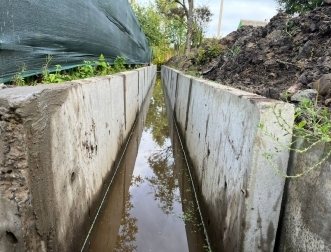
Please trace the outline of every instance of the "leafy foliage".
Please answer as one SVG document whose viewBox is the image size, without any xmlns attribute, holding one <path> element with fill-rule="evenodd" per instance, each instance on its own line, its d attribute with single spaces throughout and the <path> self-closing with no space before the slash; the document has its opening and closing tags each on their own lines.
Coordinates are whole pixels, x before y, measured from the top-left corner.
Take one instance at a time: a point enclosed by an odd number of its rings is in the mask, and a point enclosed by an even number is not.
<svg viewBox="0 0 331 252">
<path fill-rule="evenodd" d="M 161 16 L 157 11 L 153 5 L 150 5 L 146 7 L 137 5 L 133 5 L 134 9 L 136 15 L 145 34 L 150 44 L 151 45 L 155 46 L 159 46 L 163 44 L 163 39 L 164 41 L 163 34 L 164 30 L 162 26 L 163 21 Z"/>
<path fill-rule="evenodd" d="M 172 55 L 173 51 L 170 46 L 171 43 L 168 34 L 168 29 L 169 31 L 167 19 L 159 12 L 155 6 L 151 4 L 146 7 L 133 4 L 133 8 L 144 32 L 152 48 L 153 53 L 153 57 L 152 62 L 155 64 L 160 65 L 167 61 Z"/>
<path fill-rule="evenodd" d="M 303 0 L 276 0 L 278 3 L 280 7 L 279 9 L 280 11 L 284 11 L 285 13 L 293 15 L 294 14 L 303 12 L 310 11 L 317 7 L 318 6 L 320 6 L 323 0 L 309 0 L 311 1 Z"/>
</svg>

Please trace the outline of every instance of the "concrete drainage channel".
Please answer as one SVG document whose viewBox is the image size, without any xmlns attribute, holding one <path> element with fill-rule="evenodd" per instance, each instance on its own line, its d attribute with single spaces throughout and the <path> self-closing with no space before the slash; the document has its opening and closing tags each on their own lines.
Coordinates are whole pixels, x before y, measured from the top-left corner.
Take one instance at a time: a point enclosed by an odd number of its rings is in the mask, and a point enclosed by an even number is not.
<svg viewBox="0 0 331 252">
<path fill-rule="evenodd" d="M 87 235 L 108 185 L 136 118 L 143 105 L 154 82 L 156 70 L 154 66 L 116 75 L 77 81 L 71 83 L 1 90 L 0 97 L 0 219 L 0 251 L 79 251 Z M 290 180 L 285 183 L 285 178 L 276 174 L 261 154 L 274 150 L 275 144 L 257 125 L 262 124 L 285 144 L 291 142 L 291 136 L 284 134 L 282 126 L 275 123 L 271 106 L 275 106 L 288 123 L 286 127 L 291 128 L 293 120 L 293 106 L 221 85 L 188 76 L 167 67 L 162 67 L 162 77 L 169 115 L 175 118 L 187 155 L 209 240 L 213 251 L 284 251 L 288 250 L 317 251 L 329 251 L 331 230 L 328 216 L 331 216 L 329 183 L 331 176 L 329 172 L 330 158 L 322 165 L 318 173 L 311 173 L 299 180 Z M 273 162 L 280 171 L 294 173 L 303 169 L 302 164 L 310 163 L 327 152 L 327 146 L 317 146 L 310 150 L 308 156 L 299 156 L 284 150 L 274 157 Z M 312 202 L 311 208 L 307 202 Z"/>
<path fill-rule="evenodd" d="M 6 89 L 0 92 L 0 162 L 1 166 L 0 183 L 1 196 L 0 201 L 0 251 L 78 251 L 83 243 L 97 210 L 101 196 L 113 171 L 122 147 L 128 137 L 137 115 L 155 81 L 156 67 L 150 66 L 133 71 L 107 76 L 75 81 L 70 83 Z"/>
<path fill-rule="evenodd" d="M 147 110 L 142 110 L 137 120 L 137 124 L 131 135 L 131 139 L 127 146 L 124 156 L 115 176 L 110 185 L 110 189 L 94 225 L 82 251 L 156 251 L 160 252 L 177 251 L 186 252 L 190 251 L 203 252 L 209 251 L 208 239 L 205 235 L 204 228 L 195 199 L 190 177 L 186 164 L 185 155 L 182 150 L 180 141 L 171 115 L 166 108 L 163 97 L 161 79 L 157 78 L 148 112 L 146 117 Z"/>
</svg>

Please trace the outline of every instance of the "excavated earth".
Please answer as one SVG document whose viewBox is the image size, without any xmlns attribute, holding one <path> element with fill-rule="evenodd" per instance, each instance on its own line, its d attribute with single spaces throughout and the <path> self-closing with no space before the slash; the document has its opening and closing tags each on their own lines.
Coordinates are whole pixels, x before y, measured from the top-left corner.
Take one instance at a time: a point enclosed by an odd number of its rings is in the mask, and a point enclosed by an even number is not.
<svg viewBox="0 0 331 252">
<path fill-rule="evenodd" d="M 331 104 L 331 31 L 331 5 L 325 5 L 293 18 L 283 13 L 275 15 L 266 26 L 254 28 L 250 26 L 240 28 L 218 41 L 222 52 L 201 66 L 197 60 L 197 54 L 190 58 L 184 60 L 184 64 L 180 64 L 181 70 L 185 71 L 194 65 L 202 77 L 227 85 L 275 99 L 285 99 L 297 102 L 303 98 L 315 100 L 318 92 L 318 105 L 330 108 Z M 175 57 L 167 63 L 171 66 L 176 66 L 182 59 Z"/>
</svg>

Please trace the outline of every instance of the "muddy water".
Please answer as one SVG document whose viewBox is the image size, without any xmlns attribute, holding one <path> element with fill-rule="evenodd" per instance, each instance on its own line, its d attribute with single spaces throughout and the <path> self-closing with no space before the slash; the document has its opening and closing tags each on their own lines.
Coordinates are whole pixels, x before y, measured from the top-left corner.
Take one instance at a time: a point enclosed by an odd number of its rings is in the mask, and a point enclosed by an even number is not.
<svg viewBox="0 0 331 252">
<path fill-rule="evenodd" d="M 195 201 L 190 179 L 183 154 L 172 120 L 168 123 L 161 84 L 161 80 L 157 79 L 145 122 L 146 111 L 141 112 L 122 161 L 111 185 L 109 191 L 83 251 L 92 251 L 96 252 L 103 251 L 129 252 L 133 251 L 144 252 L 152 251 L 159 252 L 203 252 L 208 251 L 201 221 Z"/>
</svg>

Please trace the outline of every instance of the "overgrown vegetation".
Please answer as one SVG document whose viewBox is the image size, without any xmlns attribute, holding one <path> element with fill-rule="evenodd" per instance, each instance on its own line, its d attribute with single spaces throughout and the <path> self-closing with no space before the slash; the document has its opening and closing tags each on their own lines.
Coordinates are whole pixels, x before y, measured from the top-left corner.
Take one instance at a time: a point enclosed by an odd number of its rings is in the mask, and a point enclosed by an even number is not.
<svg viewBox="0 0 331 252">
<path fill-rule="evenodd" d="M 198 56 L 197 58 L 198 64 L 203 65 L 201 64 L 205 64 L 211 60 L 211 59 L 216 57 L 222 53 L 222 49 L 217 39 L 208 39 L 197 51 Z"/>
<path fill-rule="evenodd" d="M 303 99 L 296 107 L 295 112 L 295 120 L 293 128 L 289 126 L 288 122 L 282 117 L 281 113 L 282 111 L 278 110 L 276 104 L 272 109 L 273 113 L 276 119 L 275 123 L 281 126 L 286 135 L 292 135 L 294 140 L 290 144 L 285 144 L 280 141 L 279 138 L 266 129 L 262 123 L 258 127 L 263 130 L 265 134 L 274 140 L 279 146 L 273 153 L 265 153 L 263 154 L 274 170 L 279 174 L 287 178 L 297 178 L 307 174 L 327 160 L 331 155 L 331 148 L 328 149 L 323 157 L 311 166 L 306 168 L 306 170 L 300 173 L 293 175 L 285 174 L 279 170 L 273 162 L 273 158 L 283 151 L 288 150 L 301 154 L 305 153 L 318 144 L 327 144 L 331 142 L 331 122 L 330 113 L 327 108 L 322 108 L 317 106 L 317 101 L 314 103 L 310 100 Z M 300 142 L 304 141 L 308 144 L 301 148 L 296 148 L 296 143 Z"/>
<path fill-rule="evenodd" d="M 42 69 L 42 78 L 24 78 L 23 76 L 26 69 L 24 66 L 21 71 L 13 77 L 12 82 L 13 85 L 21 86 L 28 85 L 35 85 L 39 83 L 45 84 L 54 83 L 58 83 L 80 79 L 88 78 L 98 76 L 109 75 L 126 70 L 124 57 L 117 57 L 112 66 L 106 61 L 104 56 L 100 55 L 99 59 L 96 61 L 84 61 L 84 64 L 75 68 L 67 70 L 62 69 L 61 65 L 56 65 L 55 72 L 50 72 L 50 67 L 52 60 L 52 55 L 47 55 L 45 64 Z"/>
</svg>

